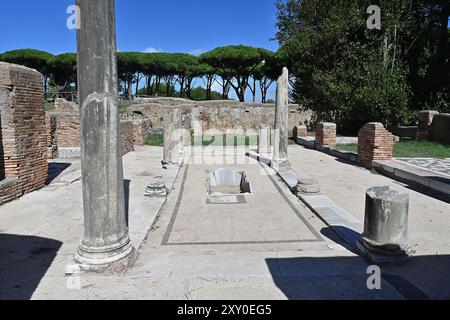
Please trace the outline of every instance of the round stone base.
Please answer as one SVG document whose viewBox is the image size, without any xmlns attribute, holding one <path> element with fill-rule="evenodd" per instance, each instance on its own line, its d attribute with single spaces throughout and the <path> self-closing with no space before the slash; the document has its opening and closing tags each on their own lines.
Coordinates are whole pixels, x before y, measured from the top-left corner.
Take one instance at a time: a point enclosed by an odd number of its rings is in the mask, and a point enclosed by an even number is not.
<svg viewBox="0 0 450 320">
<path fill-rule="evenodd" d="M 313 179 L 300 179 L 296 187 L 295 186 L 295 191 L 299 194 L 315 194 L 320 193 L 320 186 L 318 181 Z"/>
<path fill-rule="evenodd" d="M 410 257 L 406 251 L 400 249 L 396 251 L 387 250 L 383 250 L 379 248 L 376 248 L 367 243 L 367 242 L 363 240 L 356 243 L 360 251 L 367 257 L 369 261 L 375 264 L 380 266 L 391 265 L 402 265 L 407 263 L 410 259 Z"/>
<path fill-rule="evenodd" d="M 131 242 L 129 240 L 126 244 L 112 250 L 94 250 L 80 246 L 77 252 L 74 256 L 75 261 L 82 272 L 89 272 L 102 273 L 106 272 L 121 273 L 125 271 L 134 264 L 136 257 L 136 252 Z"/>
</svg>

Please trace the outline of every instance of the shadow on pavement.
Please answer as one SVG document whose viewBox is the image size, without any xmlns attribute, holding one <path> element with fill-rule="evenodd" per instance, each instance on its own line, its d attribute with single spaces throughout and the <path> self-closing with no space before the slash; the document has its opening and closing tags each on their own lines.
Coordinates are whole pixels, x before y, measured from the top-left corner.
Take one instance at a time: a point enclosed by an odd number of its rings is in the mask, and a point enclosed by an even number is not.
<svg viewBox="0 0 450 320">
<path fill-rule="evenodd" d="M 60 241 L 32 236 L 26 236 L 6 234 L 0 234 L 0 300 L 26 300 L 30 299 L 55 258 L 62 244 Z"/>
<path fill-rule="evenodd" d="M 369 290 L 367 284 L 368 279 L 374 273 L 368 273 L 368 268 L 370 264 L 360 257 L 310 257 L 265 259 L 274 281 L 277 286 L 289 300 L 308 300 L 312 299 L 327 300 L 395 300 L 399 299 L 412 300 L 450 300 L 450 276 L 449 272 L 450 256 L 446 255 L 439 256 L 415 256 L 404 266 L 395 266 L 381 267 L 381 290 Z"/>
<path fill-rule="evenodd" d="M 66 170 L 73 164 L 69 163 L 62 163 L 50 162 L 52 163 L 48 163 L 48 176 L 47 180 L 45 184 L 49 185 Z"/>
</svg>

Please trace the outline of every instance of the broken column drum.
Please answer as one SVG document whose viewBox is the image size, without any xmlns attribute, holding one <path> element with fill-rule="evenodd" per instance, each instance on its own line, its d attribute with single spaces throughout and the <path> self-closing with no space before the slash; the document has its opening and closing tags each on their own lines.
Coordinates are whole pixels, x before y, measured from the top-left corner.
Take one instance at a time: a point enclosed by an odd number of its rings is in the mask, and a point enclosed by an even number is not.
<svg viewBox="0 0 450 320">
<path fill-rule="evenodd" d="M 364 248 L 368 251 L 369 255 L 399 257 L 406 256 L 408 225 L 409 194 L 401 193 L 388 187 L 375 187 L 367 190 L 366 201 L 365 226 L 364 225 L 363 242 Z"/>
</svg>

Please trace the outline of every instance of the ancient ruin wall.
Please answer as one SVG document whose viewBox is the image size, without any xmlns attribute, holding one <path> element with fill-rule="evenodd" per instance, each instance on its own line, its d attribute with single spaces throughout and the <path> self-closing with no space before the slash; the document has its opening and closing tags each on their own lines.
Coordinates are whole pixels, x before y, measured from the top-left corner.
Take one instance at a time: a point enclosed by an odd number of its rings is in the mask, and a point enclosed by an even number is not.
<svg viewBox="0 0 450 320">
<path fill-rule="evenodd" d="M 128 109 L 128 116 L 139 115 L 150 120 L 154 128 L 166 128 L 171 121 L 171 116 L 173 108 L 180 108 L 182 111 L 183 129 L 193 129 L 193 121 L 198 121 L 201 125 L 203 130 L 216 129 L 223 131 L 230 129 L 259 130 L 261 125 L 267 125 L 274 128 L 275 116 L 275 104 L 242 103 L 237 101 L 210 101 L 196 102 L 188 100 L 171 98 L 160 98 L 158 99 L 139 99 L 132 105 Z M 289 124 L 289 131 L 293 132 L 295 127 L 301 124 L 310 124 L 312 113 L 304 110 L 301 106 L 295 105 L 290 105 Z"/>
<path fill-rule="evenodd" d="M 48 167 L 47 160 L 47 138 L 45 122 L 43 76 L 37 71 L 21 66 L 0 62 L 0 91 L 1 129 L 1 143 L 0 154 L 2 159 L 0 169 L 0 175 L 3 179 L 0 183 L 0 204 L 7 202 L 44 186 L 47 178 Z"/>
<path fill-rule="evenodd" d="M 434 116 L 433 121 L 431 125 L 431 140 L 446 144 L 450 144 L 450 114 L 439 114 Z"/>
<path fill-rule="evenodd" d="M 80 117 L 79 113 L 50 112 L 46 114 L 45 128 L 46 132 L 46 151 L 48 159 L 52 159 L 56 157 L 61 158 L 79 158 L 81 153 Z M 124 155 L 134 150 L 134 129 L 133 122 L 129 121 L 121 121 L 122 143 L 122 149 Z"/>
</svg>

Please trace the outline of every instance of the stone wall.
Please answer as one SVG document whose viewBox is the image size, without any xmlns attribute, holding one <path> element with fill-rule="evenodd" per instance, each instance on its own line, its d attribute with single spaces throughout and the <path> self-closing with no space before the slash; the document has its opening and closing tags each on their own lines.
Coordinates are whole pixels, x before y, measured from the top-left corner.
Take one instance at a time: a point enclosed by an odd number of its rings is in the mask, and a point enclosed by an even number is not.
<svg viewBox="0 0 450 320">
<path fill-rule="evenodd" d="M 434 116 L 433 121 L 431 127 L 431 140 L 442 143 L 446 144 L 450 144 L 450 114 L 438 114 Z"/>
<path fill-rule="evenodd" d="M 422 111 L 418 113 L 418 121 L 419 121 L 417 137 L 420 140 L 430 140 L 446 144 L 450 144 L 450 114 L 440 113 L 436 111 L 431 111 Z"/>
<path fill-rule="evenodd" d="M 321 123 L 317 125 L 316 134 L 316 138 L 315 142 L 317 146 L 335 146 L 336 144 L 337 127 L 336 124 L 332 123 Z"/>
<path fill-rule="evenodd" d="M 0 160 L 0 205 L 24 194 L 38 189 L 44 186 L 47 179 L 48 168 L 47 159 L 47 138 L 45 122 L 43 76 L 37 71 L 24 67 L 0 62 L 0 107 L 1 129 Z"/>
<path fill-rule="evenodd" d="M 145 118 L 148 118 L 154 128 L 166 128 L 171 121 L 173 108 L 180 108 L 182 115 L 182 124 L 184 129 L 190 130 L 195 127 L 194 121 L 199 122 L 203 131 L 211 129 L 217 129 L 223 131 L 230 129 L 259 130 L 260 126 L 263 125 L 274 127 L 275 123 L 275 104 L 243 103 L 236 101 L 209 101 L 195 102 L 190 100 L 171 98 L 149 98 L 147 99 L 137 99 L 134 104 L 127 108 L 127 116 L 133 116 L 133 114 L 138 114 Z M 289 131 L 292 133 L 295 127 L 301 124 L 309 124 L 312 117 L 312 113 L 304 110 L 301 106 L 295 105 L 290 105 L 289 126 Z"/>
<path fill-rule="evenodd" d="M 370 167 L 374 160 L 391 160 L 393 156 L 394 136 L 389 131 L 384 128 L 383 124 L 379 123 L 368 123 L 359 131 L 358 142 L 358 160 L 362 165 Z"/>
</svg>

